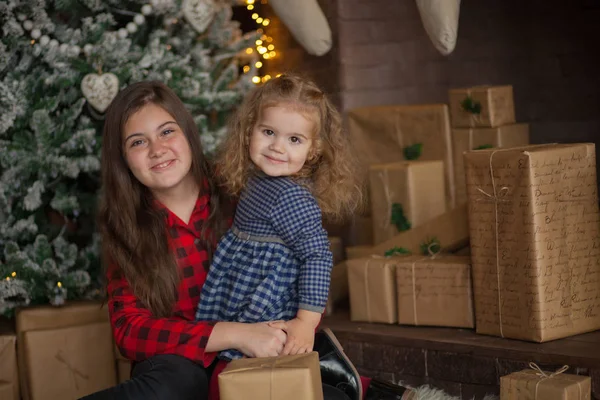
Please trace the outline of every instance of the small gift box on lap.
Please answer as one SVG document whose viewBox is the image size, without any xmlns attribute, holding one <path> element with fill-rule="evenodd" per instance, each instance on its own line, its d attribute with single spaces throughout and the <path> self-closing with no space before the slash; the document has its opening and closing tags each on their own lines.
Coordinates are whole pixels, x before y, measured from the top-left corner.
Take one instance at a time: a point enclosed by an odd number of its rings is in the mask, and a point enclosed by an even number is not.
<svg viewBox="0 0 600 400">
<path fill-rule="evenodd" d="M 323 400 L 323 395 L 318 352 L 313 352 L 306 354 L 261 358 L 245 358 L 231 361 L 218 377 L 220 400 L 268 399 L 273 400 Z"/>
<path fill-rule="evenodd" d="M 500 378 L 500 392 L 501 400 L 591 400 L 591 377 L 575 375 L 564 373 L 569 369 L 566 365 L 554 372 L 549 372 L 543 371 L 534 363 L 530 363 L 530 369 L 524 370 L 507 375 Z"/>
</svg>

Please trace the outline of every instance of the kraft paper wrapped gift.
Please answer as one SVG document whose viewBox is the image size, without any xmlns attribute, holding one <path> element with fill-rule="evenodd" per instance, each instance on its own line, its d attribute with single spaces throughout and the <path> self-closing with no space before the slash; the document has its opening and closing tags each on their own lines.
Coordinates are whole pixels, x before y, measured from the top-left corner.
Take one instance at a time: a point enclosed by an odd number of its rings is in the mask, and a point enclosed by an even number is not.
<svg viewBox="0 0 600 400">
<path fill-rule="evenodd" d="M 323 396 L 318 352 L 311 353 L 267 358 L 244 358 L 231 361 L 218 377 L 220 400 L 266 399 L 273 400 L 323 400 Z"/>
<path fill-rule="evenodd" d="M 15 385 L 11 383 L 1 382 L 0 383 L 0 399 L 3 400 L 19 400 L 19 397 L 15 395 Z"/>
<path fill-rule="evenodd" d="M 575 375 L 565 373 L 569 366 L 565 366 L 555 372 L 543 371 L 534 363 L 530 363 L 530 369 L 528 369 L 500 377 L 500 396 L 501 400 L 591 400 L 591 377 Z"/>
<path fill-rule="evenodd" d="M 370 245 L 365 246 L 353 246 L 345 248 L 347 260 L 349 260 L 366 257 L 375 254 L 374 246 Z"/>
<path fill-rule="evenodd" d="M 507 149 L 487 149 L 465 153 L 471 251 L 477 332 L 509 338 L 543 342 L 600 329 L 600 241 L 595 149 L 593 144 L 551 144 Z"/>
<path fill-rule="evenodd" d="M 507 148 L 521 146 L 529 144 L 529 125 L 520 123 L 507 125 L 494 128 L 455 128 L 452 130 L 453 142 L 455 181 L 457 202 L 461 204 L 467 201 L 465 174 L 463 156 L 464 152 L 486 147 L 493 148 Z"/>
<path fill-rule="evenodd" d="M 116 384 L 116 370 L 112 334 L 108 318 L 108 310 L 98 302 L 72 302 L 60 307 L 46 306 L 23 308 L 16 313 L 16 325 L 18 344 L 18 364 L 23 400 L 49 400 L 80 397 Z M 52 378 L 47 375 L 47 371 L 53 371 Z"/>
<path fill-rule="evenodd" d="M 398 105 L 367 107 L 354 109 L 348 112 L 348 123 L 349 137 L 355 148 L 358 159 L 363 165 L 365 170 L 372 164 L 388 163 L 406 160 L 405 150 L 411 146 L 422 144 L 422 152 L 418 160 L 442 160 L 444 164 L 445 183 L 446 197 L 449 207 L 454 207 L 454 175 L 452 159 L 452 149 L 449 112 L 447 104 L 426 104 L 422 105 Z"/>
<path fill-rule="evenodd" d="M 346 244 L 349 246 L 370 246 L 374 244 L 373 235 L 373 224 L 371 216 L 354 215 L 349 225 L 346 236 Z"/>
<path fill-rule="evenodd" d="M 348 270 L 348 281 L 350 301 L 350 315 L 352 321 L 378 322 L 392 324 L 397 322 L 397 296 L 395 280 L 395 267 L 401 257 L 383 257 L 374 256 L 365 258 L 351 260 L 347 260 Z"/>
<path fill-rule="evenodd" d="M 372 165 L 369 169 L 369 182 L 371 201 L 371 214 L 373 222 L 373 234 L 375 245 L 383 242 L 399 233 L 399 229 L 394 223 L 392 216 L 394 212 L 394 207 L 401 206 L 404 215 L 410 224 L 410 228 L 415 228 L 445 213 L 447 204 L 444 197 L 445 189 L 443 163 L 439 161 L 409 161 Z"/>
<path fill-rule="evenodd" d="M 19 391 L 19 380 L 17 368 L 17 359 L 16 336 L 11 327 L 2 323 L 0 326 L 0 399 L 13 400 L 17 400 L 20 398 Z"/>
<path fill-rule="evenodd" d="M 347 300 L 349 291 L 348 287 L 347 266 L 346 260 L 336 264 L 332 268 L 328 299 L 326 306 L 326 315 L 330 315 L 334 312 L 337 305 Z"/>
<path fill-rule="evenodd" d="M 404 248 L 413 254 L 422 254 L 421 245 L 433 238 L 437 239 L 441 247 L 442 253 L 451 253 L 464 247 L 469 244 L 469 231 L 467 205 L 463 204 L 422 225 L 400 233 L 382 243 L 372 247 L 363 249 L 357 249 L 356 252 L 365 255 L 378 255 L 383 256 L 387 251 L 396 247 Z M 349 254 L 347 247 L 347 254 Z"/>
<path fill-rule="evenodd" d="M 396 267 L 396 276 L 398 299 L 398 323 L 402 324 L 422 326 L 440 326 L 470 328 L 474 327 L 470 257 L 447 255 L 438 255 L 433 258 L 421 256 L 404 257 L 398 260 Z"/>
<path fill-rule="evenodd" d="M 451 123 L 453 127 L 494 127 L 515 123 L 515 113 L 513 97 L 513 89 L 511 85 L 497 86 L 482 85 L 469 88 L 457 89 L 453 89 L 449 90 L 449 100 L 451 119 Z"/>
</svg>

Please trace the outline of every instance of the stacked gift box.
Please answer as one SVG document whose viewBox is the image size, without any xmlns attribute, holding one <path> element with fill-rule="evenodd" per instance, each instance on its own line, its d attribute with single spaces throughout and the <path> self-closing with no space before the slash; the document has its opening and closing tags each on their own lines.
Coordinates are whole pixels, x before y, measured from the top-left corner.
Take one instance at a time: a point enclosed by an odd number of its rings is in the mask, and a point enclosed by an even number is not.
<svg viewBox="0 0 600 400">
<path fill-rule="evenodd" d="M 515 120 L 512 86 L 481 86 L 449 91 L 449 124 L 446 131 L 428 125 L 434 118 L 408 118 L 430 128 L 427 132 L 402 124 L 408 110 L 419 113 L 436 109 L 443 115 L 444 105 L 370 107 L 349 112 L 350 137 L 362 154 L 362 162 L 368 172 L 369 213 L 360 220 L 370 219 L 372 240 L 344 248 L 351 320 L 376 323 L 474 328 L 476 333 L 535 342 L 544 342 L 600 329 L 600 243 L 595 148 L 593 144 L 561 144 L 529 145 L 529 125 Z M 590 398 L 590 379 L 567 374 L 566 370 L 544 371 L 536 367 L 502 378 L 502 399 L 525 398 Z"/>
</svg>

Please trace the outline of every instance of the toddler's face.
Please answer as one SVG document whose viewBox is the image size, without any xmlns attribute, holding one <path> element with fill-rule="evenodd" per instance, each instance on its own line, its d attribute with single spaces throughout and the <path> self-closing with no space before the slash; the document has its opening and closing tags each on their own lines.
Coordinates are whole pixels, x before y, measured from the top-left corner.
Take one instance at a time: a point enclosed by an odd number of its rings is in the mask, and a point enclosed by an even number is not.
<svg viewBox="0 0 600 400">
<path fill-rule="evenodd" d="M 261 171 L 270 176 L 290 176 L 299 172 L 305 163 L 312 145 L 313 139 L 314 123 L 291 106 L 273 106 L 264 109 L 253 129 L 250 140 L 250 157 L 252 161 Z"/>
</svg>

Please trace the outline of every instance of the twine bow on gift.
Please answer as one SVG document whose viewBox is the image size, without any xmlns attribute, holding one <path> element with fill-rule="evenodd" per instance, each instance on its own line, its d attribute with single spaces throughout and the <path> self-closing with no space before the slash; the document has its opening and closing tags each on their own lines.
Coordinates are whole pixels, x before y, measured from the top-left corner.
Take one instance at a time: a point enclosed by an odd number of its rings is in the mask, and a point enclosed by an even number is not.
<svg viewBox="0 0 600 400">
<path fill-rule="evenodd" d="M 469 126 L 477 126 L 481 121 L 482 106 L 480 102 L 474 100 L 471 94 L 471 89 L 467 89 L 467 94 L 463 101 L 461 101 L 460 105 L 462 110 L 469 115 Z"/>
<path fill-rule="evenodd" d="M 538 398 L 538 386 L 546 380 L 551 379 L 566 372 L 569 368 L 569 366 L 565 365 L 562 367 L 551 373 L 546 372 L 541 369 L 536 363 L 530 361 L 529 366 L 532 370 L 536 371 L 535 374 L 539 379 L 536 383 L 534 395 L 534 399 L 537 400 Z M 571 382 L 577 383 L 578 391 L 579 392 L 578 399 L 580 399 L 582 393 L 581 382 L 578 380 L 574 380 Z"/>
</svg>

